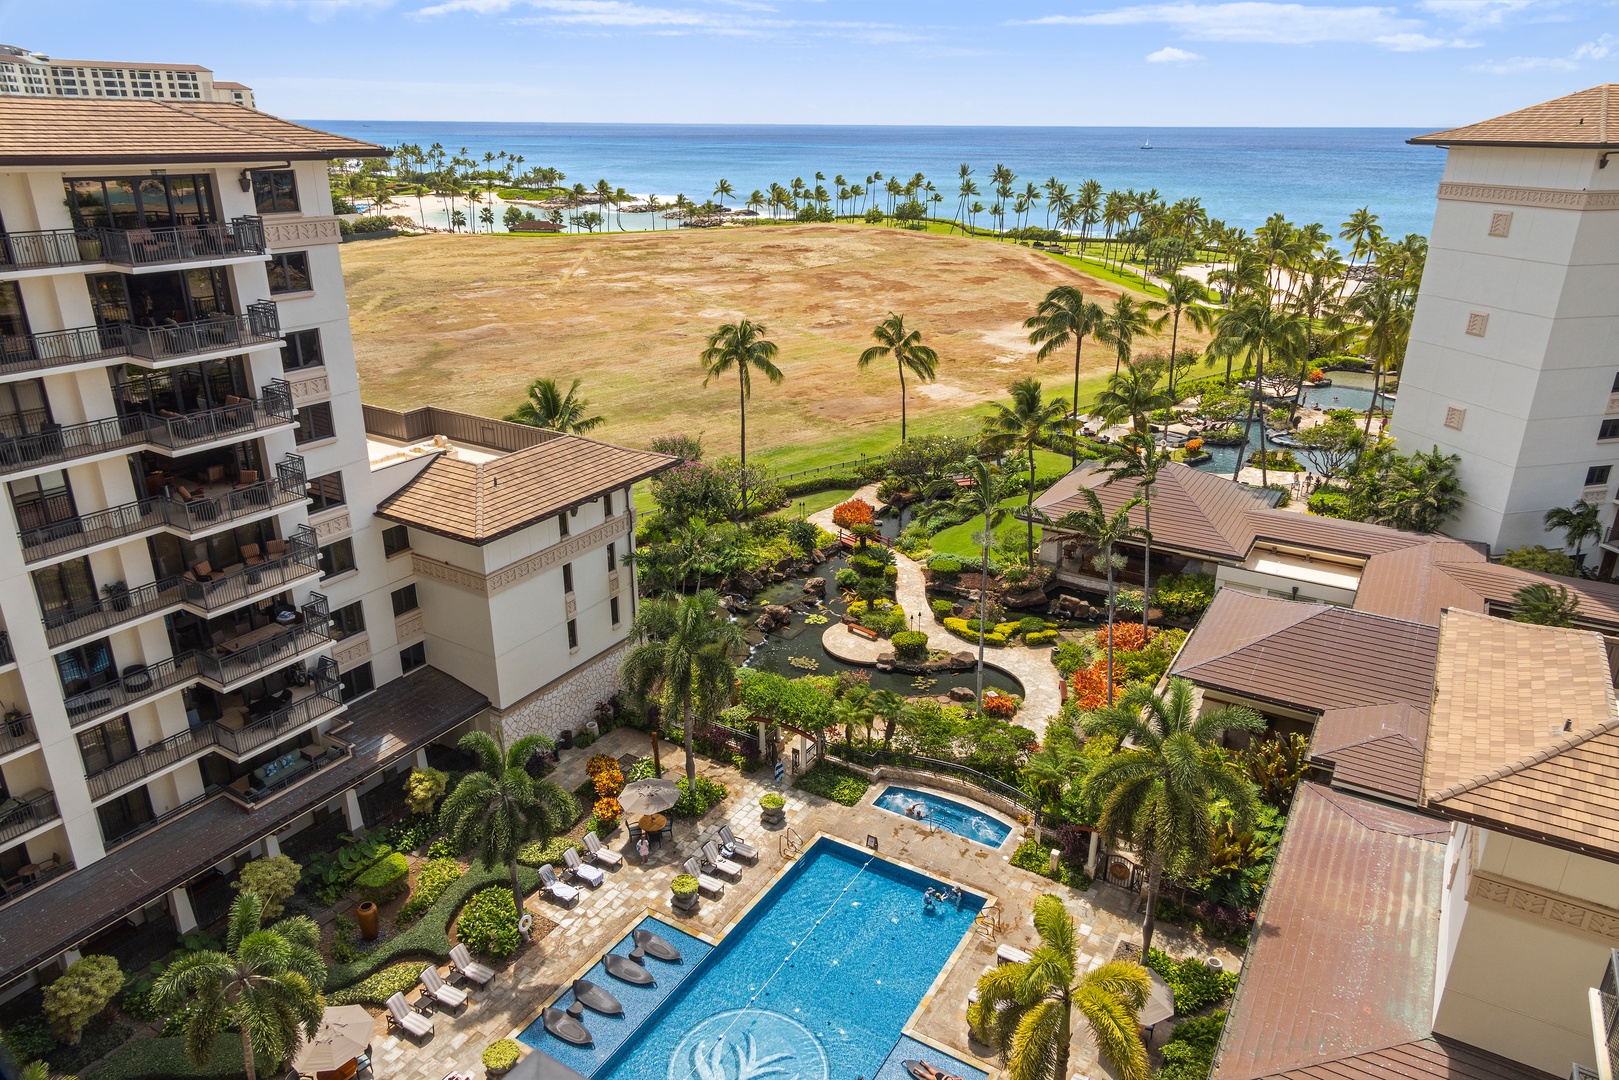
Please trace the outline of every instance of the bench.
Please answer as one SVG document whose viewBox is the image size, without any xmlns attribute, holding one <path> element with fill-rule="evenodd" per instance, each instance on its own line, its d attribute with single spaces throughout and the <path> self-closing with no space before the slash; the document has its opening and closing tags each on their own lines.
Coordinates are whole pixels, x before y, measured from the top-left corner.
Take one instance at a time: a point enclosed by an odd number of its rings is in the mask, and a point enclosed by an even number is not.
<svg viewBox="0 0 1619 1080">
<path fill-rule="evenodd" d="M 857 623 L 848 623 L 846 625 L 849 632 L 872 641 L 878 640 L 880 636 L 877 632 Z"/>
</svg>

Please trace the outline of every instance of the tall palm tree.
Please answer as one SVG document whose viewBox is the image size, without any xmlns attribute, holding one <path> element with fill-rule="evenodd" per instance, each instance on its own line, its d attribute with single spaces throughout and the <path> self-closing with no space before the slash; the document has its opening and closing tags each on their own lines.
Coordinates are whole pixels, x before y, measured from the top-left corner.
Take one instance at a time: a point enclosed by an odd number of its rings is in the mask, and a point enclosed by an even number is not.
<svg viewBox="0 0 1619 1080">
<path fill-rule="evenodd" d="M 733 650 L 744 647 L 741 629 L 724 614 L 718 593 L 708 588 L 676 601 L 650 600 L 642 604 L 634 619 L 630 636 L 640 641 L 627 652 L 621 666 L 621 679 L 634 700 L 644 702 L 656 695 L 666 715 L 680 714 L 683 726 L 688 786 L 694 792 L 696 783 L 693 744 L 693 715 L 712 716 L 728 703 L 736 674 L 730 658 Z"/>
<path fill-rule="evenodd" d="M 723 207 L 726 198 L 734 195 L 734 189 L 731 183 L 726 179 L 723 178 L 719 180 L 717 185 L 712 194 L 719 198 Z"/>
<path fill-rule="evenodd" d="M 1130 360 L 1134 339 L 1152 329 L 1151 315 L 1145 304 L 1135 300 L 1127 293 L 1121 293 L 1111 309 L 1106 309 L 1106 317 L 1096 333 L 1099 339 L 1114 347 L 1116 357 L 1115 374 Z"/>
<path fill-rule="evenodd" d="M 1215 324 L 1215 340 L 1218 350 L 1225 355 L 1246 354 L 1255 361 L 1255 387 L 1250 402 L 1247 424 L 1251 430 L 1256 402 L 1261 413 L 1259 421 L 1259 442 L 1262 484 L 1268 484 L 1264 406 L 1265 361 L 1272 356 L 1285 359 L 1302 352 L 1305 333 L 1304 319 L 1294 310 L 1279 301 L 1273 290 L 1267 289 L 1260 292 L 1246 293 L 1234 300 L 1230 307 L 1222 311 Z M 1242 465 L 1240 448 L 1232 480 L 1239 478 Z"/>
<path fill-rule="evenodd" d="M 1078 956 L 1079 939 L 1072 918 L 1059 897 L 1045 893 L 1033 902 L 1033 922 L 1041 943 L 1028 961 L 1003 964 L 985 971 L 978 982 L 978 1000 L 968 1007 L 968 1021 L 977 1040 L 1002 1050 L 1009 1080 L 1063 1080 L 1068 1076 L 1072 1015 L 1076 1005 L 1087 1024 L 1101 1056 L 1121 1080 L 1148 1080 L 1149 1066 L 1137 1019 L 1152 987 L 1147 968 L 1127 961 L 1110 961 L 1082 974 Z"/>
<path fill-rule="evenodd" d="M 1572 626 L 1579 613 L 1580 602 L 1578 597 L 1565 586 L 1547 582 L 1534 582 L 1519 589 L 1513 594 L 1514 609 L 1513 620 L 1530 624 L 1568 628 Z"/>
<path fill-rule="evenodd" d="M 741 513 L 746 516 L 747 496 L 745 475 L 746 457 L 746 405 L 751 395 L 751 374 L 756 371 L 773 384 L 780 384 L 784 375 L 773 361 L 778 353 L 777 345 L 765 338 L 768 329 L 762 324 L 744 319 L 736 323 L 722 325 L 710 335 L 706 348 L 699 357 L 705 372 L 704 387 L 713 379 L 733 371 L 737 373 L 739 381 L 740 458 L 743 469 L 741 497 Z"/>
<path fill-rule="evenodd" d="M 1114 696 L 1114 629 L 1116 613 L 1115 571 L 1123 560 L 1115 556 L 1114 548 L 1119 543 L 1140 537 L 1142 530 L 1130 522 L 1130 513 L 1142 500 L 1138 497 L 1127 501 L 1111 514 L 1107 512 L 1093 489 L 1081 485 L 1077 491 L 1086 504 L 1085 508 L 1068 512 L 1053 523 L 1060 529 L 1076 532 L 1088 538 L 1098 551 L 1092 567 L 1105 572 L 1107 583 L 1107 607 L 1106 616 L 1107 636 L 1105 688 L 1108 703 Z"/>
<path fill-rule="evenodd" d="M 519 877 L 518 853 L 529 840 L 547 840 L 571 827 L 571 797 L 553 782 L 533 779 L 525 767 L 537 750 L 555 748 L 550 738 L 538 734 L 521 737 L 507 749 L 486 732 L 472 731 L 462 736 L 457 747 L 478 760 L 478 769 L 463 776 L 441 805 L 438 822 L 458 852 L 475 851 L 479 860 L 487 870 L 503 864 L 508 867 L 515 911 L 523 912 L 523 893 Z"/>
<path fill-rule="evenodd" d="M 1150 624 L 1151 596 L 1150 571 L 1151 545 L 1151 516 L 1152 496 L 1158 474 L 1170 459 L 1168 452 L 1144 430 L 1131 432 L 1109 447 L 1105 465 L 1110 474 L 1107 483 L 1134 481 L 1139 492 L 1144 512 L 1144 522 L 1140 535 L 1144 544 L 1142 625 L 1144 632 Z"/>
<path fill-rule="evenodd" d="M 962 463 L 961 472 L 969 484 L 965 487 L 959 486 L 955 477 L 940 478 L 929 490 L 929 497 L 950 496 L 957 507 L 972 516 L 983 516 L 983 522 L 978 619 L 979 625 L 978 656 L 976 668 L 976 706 L 982 712 L 985 639 L 985 623 L 989 604 L 988 573 L 989 556 L 995 530 L 1006 517 L 1008 511 L 1002 504 L 1006 497 L 1008 484 L 1003 473 L 978 457 L 969 457 Z"/>
<path fill-rule="evenodd" d="M 527 400 L 506 416 L 506 420 L 550 430 L 573 434 L 584 434 L 606 423 L 604 416 L 586 416 L 590 401 L 576 395 L 582 380 L 575 378 L 565 395 L 554 379 L 542 377 L 532 381 L 526 389 Z"/>
<path fill-rule="evenodd" d="M 1029 344 L 1039 346 L 1036 356 L 1037 361 L 1043 360 L 1058 350 L 1072 344 L 1074 351 L 1073 390 L 1077 410 L 1081 353 L 1085 335 L 1096 334 L 1106 317 L 1105 309 L 1094 302 L 1085 301 L 1080 290 L 1073 285 L 1061 285 L 1050 290 L 1037 307 L 1036 313 L 1024 322 L 1024 328 L 1030 331 Z M 1076 414 L 1071 451 L 1071 467 L 1077 467 L 1078 431 Z"/>
<path fill-rule="evenodd" d="M 1040 382 L 1029 377 L 1013 382 L 1009 388 L 1012 402 L 1010 407 L 997 402 L 990 402 L 991 413 L 985 420 L 980 436 L 980 448 L 995 455 L 1015 451 L 1025 454 L 1029 471 L 1027 493 L 1027 540 L 1029 565 L 1035 564 L 1033 529 L 1034 525 L 1033 504 L 1036 471 L 1034 453 L 1039 444 L 1066 427 L 1069 402 L 1065 397 L 1044 401 Z"/>
<path fill-rule="evenodd" d="M 874 714 L 885 721 L 883 750 L 891 749 L 893 736 L 897 728 L 904 722 L 906 711 L 909 707 L 906 699 L 893 690 L 882 689 L 871 693 L 869 704 Z"/>
<path fill-rule="evenodd" d="M 1207 306 L 1208 291 L 1201 283 L 1190 277 L 1172 272 L 1164 275 L 1160 280 L 1166 294 L 1163 301 L 1151 300 L 1146 305 L 1149 310 L 1165 312 L 1154 324 L 1154 329 L 1161 329 L 1164 321 L 1172 320 L 1168 393 L 1173 400 L 1177 365 L 1178 329 L 1183 313 L 1195 328 L 1206 331 L 1212 324 L 1214 310 Z"/>
<path fill-rule="evenodd" d="M 1135 685 L 1116 703 L 1081 720 L 1085 733 L 1121 739 L 1120 751 L 1096 762 L 1082 785 L 1086 796 L 1100 812 L 1099 827 L 1107 844 L 1124 838 L 1149 861 L 1143 930 L 1143 956 L 1151 944 L 1162 876 L 1166 870 L 1180 879 L 1194 875 L 1206 865 L 1214 839 L 1216 802 L 1223 800 L 1238 831 L 1250 827 L 1258 798 L 1248 780 L 1233 770 L 1218 742 L 1226 731 L 1264 732 L 1266 723 L 1258 713 L 1238 705 L 1200 712 L 1191 682 L 1173 677 L 1162 696 L 1148 682 Z"/>
<path fill-rule="evenodd" d="M 865 350 L 859 357 L 858 366 L 861 371 L 874 361 L 889 358 L 896 362 L 900 381 L 902 405 L 902 442 L 906 441 L 907 431 L 905 374 L 907 369 L 920 380 L 931 381 L 936 377 L 938 358 L 936 351 L 922 344 L 921 331 L 906 329 L 903 315 L 890 312 L 886 318 L 873 328 L 872 337 L 879 343 Z"/>
<path fill-rule="evenodd" d="M 154 1002 L 164 1011 L 184 1010 L 185 1051 L 189 1060 L 199 1068 L 211 1062 L 214 1039 L 223 1031 L 239 1025 L 247 1080 L 256 1080 L 259 1059 L 275 1074 L 295 1055 L 304 1040 L 315 1036 L 324 1013 L 325 966 L 318 951 L 320 930 L 307 915 L 284 919 L 268 927 L 262 927 L 263 901 L 256 891 L 245 890 L 235 899 L 230 910 L 224 950 L 188 951 L 172 962 L 158 977 L 153 987 Z"/>
<path fill-rule="evenodd" d="M 1064 794 L 1088 771 L 1089 759 L 1082 756 L 1073 742 L 1048 739 L 1038 751 L 1028 756 L 1021 772 L 1020 779 L 1023 786 L 1036 800 L 1041 812 L 1035 816 L 1035 839 L 1037 844 L 1042 841 L 1041 817 L 1059 811 Z"/>
<path fill-rule="evenodd" d="M 1170 407 L 1172 400 L 1162 385 L 1163 373 L 1157 361 L 1145 361 L 1133 364 L 1110 377 L 1107 384 L 1088 409 L 1105 424 L 1128 422 L 1134 433 L 1148 432 L 1151 413 Z"/>
<path fill-rule="evenodd" d="M 1374 366 L 1373 394 L 1367 410 L 1364 433 L 1369 438 L 1371 419 L 1385 374 L 1391 370 L 1397 370 L 1403 360 L 1410 335 L 1414 310 L 1414 296 L 1399 282 L 1381 278 L 1351 297 L 1346 307 L 1362 322 L 1361 346 L 1363 351 L 1372 358 Z"/>
<path fill-rule="evenodd" d="M 1588 540 L 1597 540 L 1601 534 L 1600 512 L 1597 506 L 1578 500 L 1568 508 L 1554 507 L 1544 514 L 1544 524 L 1547 531 L 1564 531 L 1566 544 L 1575 547 L 1574 562 L 1577 569 L 1583 564 L 1583 543 Z"/>
</svg>

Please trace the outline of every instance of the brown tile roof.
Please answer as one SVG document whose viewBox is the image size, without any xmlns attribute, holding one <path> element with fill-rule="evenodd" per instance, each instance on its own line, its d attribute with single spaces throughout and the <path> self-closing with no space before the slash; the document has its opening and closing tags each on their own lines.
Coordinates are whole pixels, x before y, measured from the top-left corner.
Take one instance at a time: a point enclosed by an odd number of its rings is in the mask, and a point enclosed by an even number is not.
<svg viewBox="0 0 1619 1080">
<path fill-rule="evenodd" d="M 1612 857 L 1619 854 L 1619 821 L 1611 812 L 1619 793 L 1619 715 L 1605 639 L 1593 631 L 1537 626 L 1453 610 L 1442 620 L 1433 709 L 1428 729 L 1422 784 L 1424 803 L 1432 810 L 1562 846 Z"/>
<path fill-rule="evenodd" d="M 1420 799 L 1423 754 L 1428 716 L 1428 708 L 1405 701 L 1378 705 L 1329 710 L 1320 717 L 1312 734 L 1309 756 L 1314 762 L 1332 767 L 1332 784 L 1373 792 L 1415 805 Z"/>
<path fill-rule="evenodd" d="M 679 460 L 671 456 L 623 448 L 572 435 L 563 435 L 488 462 L 472 463 L 441 455 L 377 508 L 379 517 L 480 546 L 545 518 L 675 466 Z"/>
<path fill-rule="evenodd" d="M 41 99 L 0 96 L 0 166 L 150 164 L 194 162 L 249 162 L 383 156 L 385 152 L 378 146 L 312 129 L 228 102 L 184 102 L 156 99 Z"/>
<path fill-rule="evenodd" d="M 1439 930 L 1439 905 L 1448 825 L 1435 819 L 1304 782 L 1297 790 L 1279 854 L 1266 891 L 1212 1073 L 1212 1080 L 1252 1080 L 1316 1069 L 1321 1076 L 1366 1077 L 1389 1075 L 1374 1056 L 1429 1038 Z M 1462 1076 L 1435 1064 L 1409 1076 Z"/>
<path fill-rule="evenodd" d="M 1271 1074 L 1266 1080 L 1427 1080 L 1562 1080 L 1481 1049 L 1452 1039 L 1435 1036 L 1306 1067 Z"/>
<path fill-rule="evenodd" d="M 1419 145 L 1463 145 L 1529 147 L 1586 148 L 1596 149 L 1619 146 L 1619 84 L 1611 83 L 1597 86 L 1494 118 L 1458 128 L 1415 137 L 1407 141 Z"/>
<path fill-rule="evenodd" d="M 1312 712 L 1402 702 L 1425 707 L 1430 697 L 1438 634 L 1432 627 L 1338 607 L 1262 597 L 1229 588 L 1221 590 L 1175 660 L 1171 672 L 1202 686 Z"/>
</svg>

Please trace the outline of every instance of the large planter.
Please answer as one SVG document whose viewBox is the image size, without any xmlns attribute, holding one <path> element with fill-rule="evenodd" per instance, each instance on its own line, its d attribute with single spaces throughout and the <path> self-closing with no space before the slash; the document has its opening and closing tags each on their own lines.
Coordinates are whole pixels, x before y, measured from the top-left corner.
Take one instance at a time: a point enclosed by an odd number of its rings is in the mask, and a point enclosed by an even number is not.
<svg viewBox="0 0 1619 1080">
<path fill-rule="evenodd" d="M 361 935 L 364 940 L 373 941 L 378 937 L 378 909 L 376 904 L 368 900 L 362 902 L 356 907 L 355 912 Z"/>
</svg>

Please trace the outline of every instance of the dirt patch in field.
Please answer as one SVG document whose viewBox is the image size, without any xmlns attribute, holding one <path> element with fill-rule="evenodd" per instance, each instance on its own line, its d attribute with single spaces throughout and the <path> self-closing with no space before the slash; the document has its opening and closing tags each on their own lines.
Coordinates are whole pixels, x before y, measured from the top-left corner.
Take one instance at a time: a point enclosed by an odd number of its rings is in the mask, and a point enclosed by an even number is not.
<svg viewBox="0 0 1619 1080">
<path fill-rule="evenodd" d="M 432 236 L 347 244 L 342 251 L 357 357 L 366 401 L 396 407 L 433 403 L 488 415 L 503 415 L 519 402 L 524 384 L 537 376 L 584 380 L 582 391 L 608 420 L 600 436 L 634 446 L 666 432 L 700 433 L 715 451 L 735 448 L 737 391 L 734 377 L 705 388 L 697 357 L 715 326 L 744 316 L 764 323 L 780 350 L 783 385 L 756 382 L 749 410 L 749 448 L 821 440 L 851 426 L 894 422 L 899 408 L 897 376 L 891 363 L 856 370 L 873 326 L 891 310 L 900 312 L 941 355 L 941 386 L 910 389 L 912 418 L 1003 395 L 1008 381 L 1037 372 L 1060 391 L 1072 376 L 1067 361 L 1036 365 L 1019 326 L 1051 286 L 1073 282 L 1104 307 L 1120 292 L 1036 252 L 1009 244 L 847 225 L 569 237 Z M 1086 342 L 1084 370 L 1098 375 L 1113 365 L 1107 347 Z"/>
</svg>

